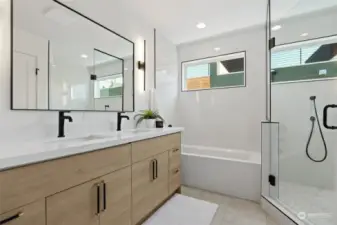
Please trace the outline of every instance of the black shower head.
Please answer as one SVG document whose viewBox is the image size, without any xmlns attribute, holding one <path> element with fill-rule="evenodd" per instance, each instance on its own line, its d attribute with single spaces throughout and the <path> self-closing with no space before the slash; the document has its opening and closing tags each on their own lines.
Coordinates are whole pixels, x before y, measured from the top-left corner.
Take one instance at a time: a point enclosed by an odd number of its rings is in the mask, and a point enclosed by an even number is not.
<svg viewBox="0 0 337 225">
<path fill-rule="evenodd" d="M 313 101 L 316 100 L 316 96 L 311 96 L 310 99 L 311 100 Z"/>
<path fill-rule="evenodd" d="M 317 119 L 313 116 L 311 116 L 310 119 L 311 121 L 315 121 Z"/>
</svg>

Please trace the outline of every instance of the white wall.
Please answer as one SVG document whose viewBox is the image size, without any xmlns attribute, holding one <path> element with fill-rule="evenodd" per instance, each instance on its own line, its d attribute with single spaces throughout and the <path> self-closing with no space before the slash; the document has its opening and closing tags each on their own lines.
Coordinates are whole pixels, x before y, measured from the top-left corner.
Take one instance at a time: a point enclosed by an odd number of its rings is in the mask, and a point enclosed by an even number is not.
<svg viewBox="0 0 337 225">
<path fill-rule="evenodd" d="M 25 141 L 38 140 L 57 137 L 57 126 L 58 114 L 55 112 L 43 112 L 11 111 L 10 106 L 10 37 L 10 0 L 2 0 L 0 3 L 0 142 L 3 144 L 7 143 L 9 144 L 14 143 L 19 144 Z M 99 20 L 112 29 L 116 29 L 122 34 L 133 40 L 136 44 L 136 60 L 142 59 L 143 51 L 143 40 L 146 39 L 148 44 L 147 54 L 147 59 L 149 82 L 148 89 L 153 82 L 153 29 L 137 18 L 118 8 L 112 8 L 109 14 L 104 14 L 105 19 L 100 18 Z M 70 136 L 96 132 L 103 132 L 116 129 L 116 113 L 105 112 L 95 113 L 83 112 L 85 113 L 74 113 L 71 114 L 75 122 L 71 124 L 66 123 L 66 135 Z M 142 109 L 148 106 L 148 93 L 143 91 L 143 78 L 137 69 L 135 72 L 136 80 L 135 90 L 136 106 L 136 110 Z M 89 12 L 100 12 L 100 9 L 91 7 L 87 9 L 84 13 L 96 19 L 96 17 L 91 16 Z M 124 128 L 130 128 L 134 126 L 133 120 L 129 122 L 123 121 Z M 0 151 L 10 151 L 10 148 L 6 148 L 2 147 Z M 94 3 L 95 7 L 99 7 Z M 132 113 L 128 115 L 132 116 Z"/>
<path fill-rule="evenodd" d="M 180 121 L 180 125 L 185 127 L 184 144 L 217 147 L 229 149 L 237 149 L 261 152 L 261 137 L 260 133 L 261 121 L 265 120 L 266 112 L 266 99 L 265 52 L 265 32 L 263 27 L 255 27 L 229 34 L 189 44 L 178 46 L 179 62 L 218 55 L 242 51 L 246 51 L 246 87 L 223 89 L 199 91 L 180 92 L 179 97 L 179 104 L 181 116 Z M 222 49 L 218 52 L 214 51 L 215 46 Z"/>
<path fill-rule="evenodd" d="M 173 43 L 168 40 L 157 30 L 156 41 L 157 45 L 156 52 L 156 63 L 156 85 L 155 98 L 156 102 L 155 109 L 156 107 L 165 120 L 166 125 L 179 126 L 180 113 L 178 110 L 179 85 L 178 72 L 178 60 L 177 47 Z"/>
</svg>

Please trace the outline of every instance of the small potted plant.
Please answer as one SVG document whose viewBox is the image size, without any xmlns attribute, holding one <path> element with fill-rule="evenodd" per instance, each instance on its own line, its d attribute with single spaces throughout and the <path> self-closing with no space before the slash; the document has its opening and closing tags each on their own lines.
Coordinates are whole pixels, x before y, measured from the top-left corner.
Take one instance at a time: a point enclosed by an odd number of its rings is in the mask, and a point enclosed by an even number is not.
<svg viewBox="0 0 337 225">
<path fill-rule="evenodd" d="M 145 123 L 145 127 L 148 128 L 155 128 L 156 126 L 156 122 L 157 120 L 164 121 L 164 119 L 159 115 L 158 111 L 156 111 L 148 109 L 149 110 L 142 110 L 137 114 L 134 117 L 134 118 L 136 121 L 136 127 L 144 121 Z"/>
</svg>

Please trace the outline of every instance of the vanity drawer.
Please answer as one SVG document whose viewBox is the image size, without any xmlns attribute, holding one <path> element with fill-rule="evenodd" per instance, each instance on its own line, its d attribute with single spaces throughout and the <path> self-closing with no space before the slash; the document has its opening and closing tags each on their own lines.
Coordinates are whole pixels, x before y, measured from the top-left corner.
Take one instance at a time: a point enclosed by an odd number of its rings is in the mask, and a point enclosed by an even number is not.
<svg viewBox="0 0 337 225">
<path fill-rule="evenodd" d="M 176 168 L 173 168 L 169 170 L 169 193 L 171 194 L 177 190 L 181 185 L 181 172 L 180 167 Z"/>
<path fill-rule="evenodd" d="M 85 182 L 112 172 L 131 164 L 131 145 L 123 145 L 125 146 L 120 146 L 78 155 L 26 166 L 0 172 L 0 180 L 1 186 L 0 197 L 1 201 L 0 214 L 30 203 L 40 199 Z"/>
<path fill-rule="evenodd" d="M 175 148 L 169 151 L 169 159 L 170 165 L 169 169 L 175 169 L 180 167 L 181 161 L 181 152 L 180 148 Z"/>
<path fill-rule="evenodd" d="M 177 134 L 173 134 L 159 137 L 138 142 L 132 143 L 132 162 L 138 162 L 140 161 L 169 150 L 179 148 L 180 150 L 181 144 L 181 134 L 179 133 L 175 133 Z"/>
<path fill-rule="evenodd" d="M 45 201 L 44 199 L 39 201 L 23 207 L 17 209 L 4 214 L 0 215 L 0 224 L 5 225 L 45 225 Z"/>
</svg>

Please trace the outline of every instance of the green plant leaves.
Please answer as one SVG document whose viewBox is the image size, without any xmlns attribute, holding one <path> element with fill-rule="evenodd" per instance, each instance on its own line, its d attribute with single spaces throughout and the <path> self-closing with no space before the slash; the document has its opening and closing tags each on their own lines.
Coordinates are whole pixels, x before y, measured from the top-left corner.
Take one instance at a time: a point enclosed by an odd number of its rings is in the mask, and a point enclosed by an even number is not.
<svg viewBox="0 0 337 225">
<path fill-rule="evenodd" d="M 153 111 L 149 109 L 145 110 L 140 110 L 140 113 L 138 113 L 134 116 L 134 120 L 138 120 L 136 122 L 136 126 L 138 126 L 143 120 L 150 119 L 158 119 L 164 121 L 163 117 L 159 115 L 159 112 L 157 111 Z"/>
</svg>

